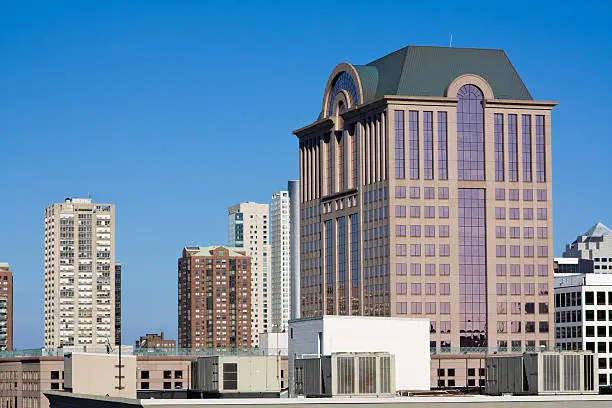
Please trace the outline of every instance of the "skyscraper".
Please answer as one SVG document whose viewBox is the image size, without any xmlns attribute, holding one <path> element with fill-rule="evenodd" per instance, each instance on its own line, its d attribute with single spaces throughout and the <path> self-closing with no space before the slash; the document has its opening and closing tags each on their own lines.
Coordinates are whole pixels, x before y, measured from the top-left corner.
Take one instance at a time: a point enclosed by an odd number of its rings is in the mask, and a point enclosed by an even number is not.
<svg viewBox="0 0 612 408">
<path fill-rule="evenodd" d="M 102 346 L 108 343 L 113 344 L 115 336 L 115 209 L 113 204 L 95 204 L 88 198 L 67 198 L 65 202 L 52 204 L 45 209 L 44 230 L 45 237 L 44 254 L 44 347 L 53 349 L 62 346 L 80 346 L 85 345 Z"/>
<path fill-rule="evenodd" d="M 271 269 L 270 278 L 272 287 L 271 296 L 271 330 L 277 332 L 282 332 L 287 330 L 290 311 L 290 270 L 291 266 L 290 231 L 290 200 L 288 191 L 280 191 L 272 194 L 271 209 L 270 242 L 271 248 Z"/>
<path fill-rule="evenodd" d="M 0 351 L 11 350 L 13 349 L 13 279 L 9 264 L 7 263 L 0 262 Z"/>
<path fill-rule="evenodd" d="M 179 348 L 251 348 L 251 299 L 250 295 L 251 273 L 251 261 L 243 249 L 220 246 L 210 246 L 206 247 L 185 247 L 178 261 L 178 320 Z"/>
<path fill-rule="evenodd" d="M 583 234 L 577 237 L 575 241 L 567 245 L 562 257 L 571 258 L 588 259 L 594 261 L 594 273 L 612 273 L 612 231 L 605 225 L 599 222 L 590 228 Z"/>
<path fill-rule="evenodd" d="M 121 318 L 122 314 L 121 303 L 121 292 L 122 270 L 122 265 L 118 261 L 115 265 L 115 320 L 115 345 L 121 345 L 121 339 L 122 341 L 121 332 Z"/>
<path fill-rule="evenodd" d="M 251 334 L 251 343 L 253 347 L 259 346 L 259 333 L 267 332 L 270 314 L 268 293 L 269 273 L 269 244 L 268 240 L 269 214 L 269 205 L 247 202 L 228 207 L 228 237 L 229 245 L 238 248 L 244 248 L 246 255 L 251 258 L 251 317 L 252 321 Z"/>
<path fill-rule="evenodd" d="M 534 100 L 503 50 L 408 46 L 365 65 L 338 64 L 329 76 L 318 120 L 294 132 L 299 139 L 301 195 L 301 317 L 318 316 L 324 314 L 425 317 L 431 320 L 431 346 L 433 351 L 465 351 L 488 348 L 521 350 L 553 345 L 552 318 L 553 275 L 552 271 L 551 112 L 556 103 Z"/>
</svg>

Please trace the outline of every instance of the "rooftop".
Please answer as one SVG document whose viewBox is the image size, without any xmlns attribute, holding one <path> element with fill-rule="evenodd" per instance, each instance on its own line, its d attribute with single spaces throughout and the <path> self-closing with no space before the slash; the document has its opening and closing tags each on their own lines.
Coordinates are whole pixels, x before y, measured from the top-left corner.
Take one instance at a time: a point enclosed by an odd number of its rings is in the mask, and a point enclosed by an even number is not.
<svg viewBox="0 0 612 408">
<path fill-rule="evenodd" d="M 9 264 L 4 262 L 0 262 L 0 268 L 10 268 L 10 265 Z"/>
<path fill-rule="evenodd" d="M 612 235 L 612 230 L 601 222 L 597 222 L 597 223 L 584 233 L 583 236 L 586 236 L 590 238 L 595 237 L 600 237 Z"/>
<path fill-rule="evenodd" d="M 195 407 L 256 405 L 261 406 L 319 406 L 334 405 L 343 407 L 348 406 L 355 406 L 364 407 L 370 405 L 382 405 L 396 408 L 404 406 L 421 407 L 425 408 L 435 404 L 446 404 L 446 408 L 457 406 L 465 407 L 465 404 L 476 404 L 482 408 L 488 404 L 492 407 L 507 406 L 511 404 L 517 408 L 549 407 L 553 403 L 566 403 L 574 401 L 582 408 L 600 408 L 607 407 L 612 401 L 612 395 L 571 395 L 537 396 L 495 396 L 473 395 L 449 396 L 451 395 L 378 398 L 344 398 L 340 397 L 332 398 L 279 398 L 275 399 L 263 398 L 221 399 L 135 399 L 73 394 L 57 391 L 49 391 L 44 393 L 49 399 L 52 407 L 82 407 L 90 406 L 93 401 L 107 401 L 115 407 L 127 406 L 140 406 L 177 407 L 186 406 Z"/>
<path fill-rule="evenodd" d="M 364 95 L 364 103 L 388 95 L 445 97 L 447 86 L 460 75 L 474 74 L 482 77 L 490 84 L 496 99 L 533 100 L 533 98 L 504 51 L 497 49 L 457 48 L 430 46 L 416 46 L 410 45 L 380 58 L 365 65 L 354 65 L 361 79 Z"/>
<path fill-rule="evenodd" d="M 211 256 L 212 252 L 217 249 L 221 248 L 225 249 L 229 251 L 229 257 L 242 257 L 246 256 L 246 250 L 243 248 L 234 247 L 219 245 L 215 246 L 185 247 L 185 250 L 189 252 L 193 256 Z"/>
</svg>

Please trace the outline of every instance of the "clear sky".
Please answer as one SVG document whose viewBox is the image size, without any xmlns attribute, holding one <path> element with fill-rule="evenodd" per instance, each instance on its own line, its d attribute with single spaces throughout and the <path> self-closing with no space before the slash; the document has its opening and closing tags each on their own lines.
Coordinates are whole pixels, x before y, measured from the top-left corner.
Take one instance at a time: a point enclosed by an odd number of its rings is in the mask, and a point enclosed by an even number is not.
<svg viewBox="0 0 612 408">
<path fill-rule="evenodd" d="M 286 180 L 297 177 L 297 142 L 291 131 L 316 119 L 327 77 L 336 64 L 343 61 L 363 64 L 407 45 L 447 45 L 452 32 L 454 47 L 504 48 L 535 99 L 559 101 L 553 113 L 554 225 L 555 253 L 598 220 L 612 224 L 610 169 L 612 134 L 606 118 L 612 115 L 612 10 L 603 2 L 576 3 L 571 7 L 555 2 L 426 2 L 306 1 L 295 5 L 286 2 L 116 1 L 8 2 L 0 1 L 0 259 L 11 264 L 14 272 L 15 320 L 15 347 L 41 347 L 43 331 L 43 208 L 68 196 L 92 196 L 94 200 L 117 205 L 117 257 L 123 264 L 124 343 L 132 343 L 139 334 L 162 330 L 175 339 L 177 328 L 177 259 L 183 246 L 227 243 L 227 206 L 243 201 L 269 202 L 271 193 L 286 188 Z"/>
</svg>

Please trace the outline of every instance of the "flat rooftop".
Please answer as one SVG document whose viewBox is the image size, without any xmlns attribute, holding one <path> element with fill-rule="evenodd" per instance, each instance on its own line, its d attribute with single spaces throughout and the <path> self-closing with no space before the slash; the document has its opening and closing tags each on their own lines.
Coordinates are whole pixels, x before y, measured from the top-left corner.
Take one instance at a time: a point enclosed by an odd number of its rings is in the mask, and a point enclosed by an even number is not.
<svg viewBox="0 0 612 408">
<path fill-rule="evenodd" d="M 496 396 L 466 395 L 454 396 L 450 395 L 376 398 L 289 398 L 270 399 L 266 398 L 258 399 L 254 398 L 236 399 L 140 399 L 116 398 L 97 396 L 72 394 L 63 392 L 51 391 L 45 393 L 51 402 L 51 408 L 100 406 L 126 407 L 133 406 L 147 407 L 151 406 L 172 408 L 185 406 L 194 407 L 200 407 L 223 406 L 227 408 L 234 406 L 241 407 L 246 405 L 269 406 L 325 406 L 334 405 L 338 407 L 350 407 L 372 405 L 383 405 L 390 408 L 408 406 L 412 408 L 423 407 L 429 407 L 433 404 L 444 404 L 449 408 L 457 407 L 466 408 L 471 404 L 476 404 L 481 408 L 491 403 L 491 407 L 502 408 L 506 407 L 521 408 L 535 407 L 548 408 L 556 407 L 561 403 L 571 403 L 576 407 L 592 408 L 609 407 L 612 402 L 612 395 L 562 395 L 540 396 Z"/>
</svg>

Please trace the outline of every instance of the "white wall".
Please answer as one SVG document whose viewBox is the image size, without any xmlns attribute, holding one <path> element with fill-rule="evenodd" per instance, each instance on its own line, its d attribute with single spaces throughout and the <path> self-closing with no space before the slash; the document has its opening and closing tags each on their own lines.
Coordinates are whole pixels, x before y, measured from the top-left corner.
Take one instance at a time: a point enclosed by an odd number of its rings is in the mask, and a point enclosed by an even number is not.
<svg viewBox="0 0 612 408">
<path fill-rule="evenodd" d="M 288 332 L 276 333 L 260 333 L 260 349 L 264 355 L 278 355 L 287 356 L 288 346 Z"/>
<path fill-rule="evenodd" d="M 334 316 L 325 316 L 321 318 L 294 320 L 289 322 L 289 373 L 292 379 L 293 373 L 293 358 L 305 354 L 319 354 L 328 355 L 335 352 L 389 352 L 395 356 L 396 378 L 396 386 L 398 390 L 430 390 L 430 380 L 429 319 L 394 318 L 388 317 Z M 294 385 L 290 378 L 290 386 Z"/>
</svg>

